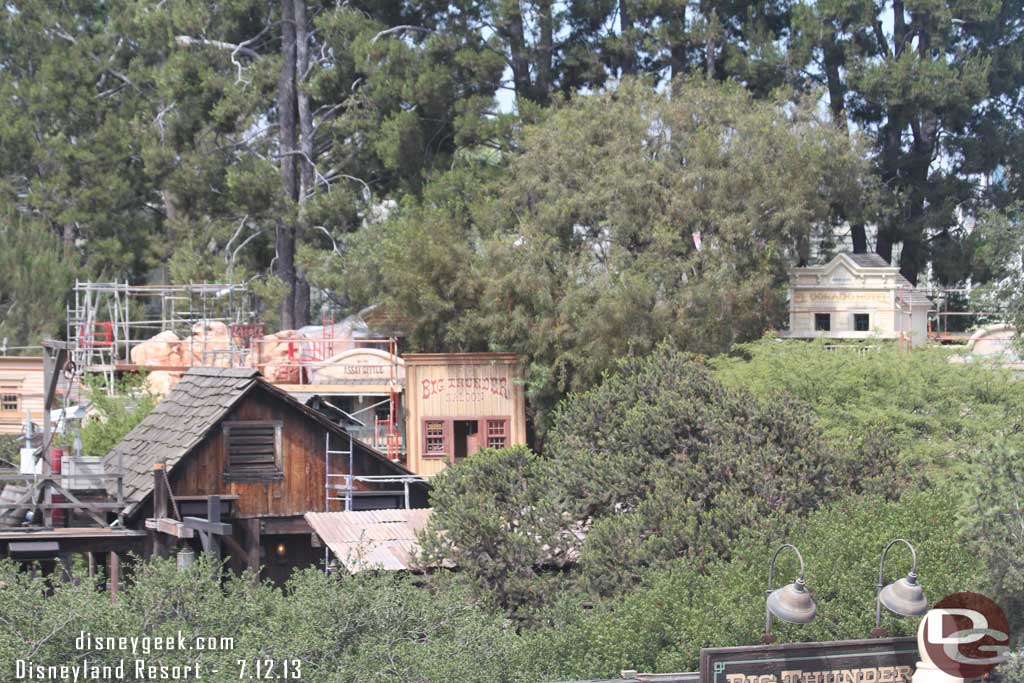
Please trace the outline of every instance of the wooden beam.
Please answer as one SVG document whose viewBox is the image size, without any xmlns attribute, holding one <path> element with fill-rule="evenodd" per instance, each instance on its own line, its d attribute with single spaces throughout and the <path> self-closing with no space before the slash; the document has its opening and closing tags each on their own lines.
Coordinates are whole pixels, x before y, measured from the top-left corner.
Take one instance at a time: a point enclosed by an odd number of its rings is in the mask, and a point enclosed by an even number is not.
<svg viewBox="0 0 1024 683">
<path fill-rule="evenodd" d="M 245 562 L 247 557 L 247 553 L 238 542 L 233 535 L 227 535 L 221 537 L 222 542 L 227 548 L 233 560 L 232 566 L 236 567 Z"/>
<path fill-rule="evenodd" d="M 218 535 L 229 535 L 233 532 L 230 524 L 215 522 L 205 519 L 193 517 L 185 517 L 181 524 L 189 531 L 195 530 Z M 189 538 L 193 537 L 190 534 Z"/>
<path fill-rule="evenodd" d="M 311 528 L 305 520 L 303 516 L 293 516 L 291 517 L 266 517 L 260 519 L 261 531 L 265 535 L 288 534 L 307 534 L 312 532 Z"/>
<path fill-rule="evenodd" d="M 185 522 L 181 522 L 167 518 L 149 518 L 145 520 L 145 527 L 149 529 L 181 539 L 189 539 L 194 538 L 194 534 L 193 527 L 188 526 Z"/>
</svg>

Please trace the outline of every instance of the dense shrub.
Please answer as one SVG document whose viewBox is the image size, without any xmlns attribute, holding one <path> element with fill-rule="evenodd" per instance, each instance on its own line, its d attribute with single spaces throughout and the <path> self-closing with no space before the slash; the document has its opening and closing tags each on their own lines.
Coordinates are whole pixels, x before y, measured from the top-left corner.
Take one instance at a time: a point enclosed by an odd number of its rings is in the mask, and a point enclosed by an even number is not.
<svg viewBox="0 0 1024 683">
<path fill-rule="evenodd" d="M 583 561 L 588 587 L 604 595 L 628 589 L 640 569 L 686 555 L 698 565 L 727 554 L 730 541 L 743 530 L 778 514 L 809 511 L 840 494 L 869 490 L 895 494 L 902 481 L 883 435 L 872 448 L 854 450 L 823 438 L 812 411 L 802 403 L 785 396 L 761 399 L 740 388 L 728 387 L 718 381 L 707 366 L 664 345 L 648 357 L 628 359 L 597 388 L 569 398 L 560 409 L 547 446 L 556 474 L 551 488 L 561 491 L 563 507 L 579 519 L 594 518 L 593 527 L 584 546 Z"/>
<path fill-rule="evenodd" d="M 112 395 L 107 393 L 103 379 L 98 377 L 85 377 L 82 382 L 87 386 L 91 410 L 90 416 L 84 421 L 81 431 L 82 451 L 84 455 L 100 457 L 104 456 L 150 413 L 160 398 L 148 390 L 145 373 L 128 373 L 125 377 L 119 380 Z"/>
<path fill-rule="evenodd" d="M 20 657 L 41 664 L 79 663 L 84 658 L 98 665 L 115 664 L 123 657 L 126 661 L 126 681 L 149 680 L 134 676 L 132 661 L 138 658 L 157 665 L 201 665 L 203 680 L 238 680 L 240 659 L 248 662 L 250 674 L 256 658 L 300 663 L 302 680 L 315 683 L 467 681 L 471 683 L 531 681 L 530 664 L 519 659 L 519 641 L 502 616 L 479 608 L 457 587 L 436 595 L 414 585 L 409 578 L 369 574 L 338 579 L 312 570 L 296 573 L 285 592 L 243 577 L 229 579 L 222 588 L 213 565 L 202 561 L 185 571 L 178 571 L 173 561 L 156 561 L 143 567 L 116 606 L 92 584 L 54 583 L 51 596 L 43 596 L 46 584 L 5 561 L 0 562 L 0 680 L 12 680 L 14 661 Z M 75 640 L 82 631 L 97 636 L 177 636 L 179 630 L 188 644 L 196 637 L 233 637 L 232 647 L 219 651 L 181 651 L 138 653 L 76 648 Z"/>
<path fill-rule="evenodd" d="M 950 541 L 956 533 L 956 494 L 948 490 L 910 493 L 896 503 L 873 495 L 836 501 L 801 521 L 784 537 L 763 531 L 747 532 L 730 546 L 731 561 L 714 561 L 702 572 L 685 558 L 649 573 L 643 586 L 631 594 L 603 604 L 574 623 L 535 633 L 529 645 L 559 669 L 550 673 L 564 678 L 614 676 L 623 668 L 662 672 L 697 670 L 700 647 L 755 644 L 763 631 L 768 562 L 774 549 L 783 542 L 793 542 L 802 552 L 807 564 L 807 581 L 818 607 L 818 617 L 811 625 L 799 627 L 777 623 L 772 627 L 780 642 L 867 637 L 874 624 L 874 599 L 879 557 L 886 542 L 901 536 L 915 544 L 919 558 L 918 572 L 926 594 L 932 602 L 953 591 L 978 589 L 982 582 L 982 562 L 966 548 Z M 909 553 L 895 547 L 887 564 L 887 582 L 900 578 L 910 569 Z M 885 613 L 882 624 L 894 634 L 913 634 L 917 621 Z M 777 586 L 795 579 L 798 566 L 793 554 L 785 553 L 779 557 Z"/>
<path fill-rule="evenodd" d="M 421 537 L 426 563 L 454 562 L 479 597 L 492 605 L 514 612 L 541 601 L 554 577 L 546 568 L 563 564 L 575 538 L 563 534 L 564 521 L 550 486 L 553 480 L 550 463 L 521 446 L 500 450 L 485 449 L 433 479 L 430 500 L 434 511 L 429 527 Z"/>
<path fill-rule="evenodd" d="M 1002 433 L 998 441 L 990 448 L 974 457 L 964 481 L 964 494 L 960 522 L 964 541 L 986 563 L 986 586 L 1010 617 L 1012 629 L 1019 643 L 1024 643 L 1024 525 L 1024 437 L 1019 434 L 1008 435 Z"/>
<path fill-rule="evenodd" d="M 738 347 L 733 354 L 712 359 L 718 378 L 728 386 L 742 387 L 759 397 L 770 398 L 782 393 L 801 398 L 819 419 L 825 436 L 834 443 L 846 443 L 856 450 L 869 446 L 880 434 L 886 435 L 899 452 L 901 463 L 915 467 L 925 480 L 954 471 L 972 454 L 982 452 L 998 432 L 1024 432 L 1024 386 L 1009 372 L 978 364 L 950 364 L 949 353 L 939 349 L 922 349 L 906 355 L 883 343 L 865 354 L 845 346 L 830 352 L 820 343 L 785 342 L 767 339 Z"/>
</svg>

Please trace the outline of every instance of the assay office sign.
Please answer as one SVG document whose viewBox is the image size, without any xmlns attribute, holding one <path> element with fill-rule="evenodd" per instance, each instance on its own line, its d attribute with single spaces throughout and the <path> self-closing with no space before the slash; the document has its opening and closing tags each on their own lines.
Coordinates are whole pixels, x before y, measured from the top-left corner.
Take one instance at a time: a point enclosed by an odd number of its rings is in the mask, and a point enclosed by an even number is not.
<svg viewBox="0 0 1024 683">
<path fill-rule="evenodd" d="M 743 647 L 705 648 L 701 650 L 700 671 L 700 683 L 910 683 L 919 655 L 915 637 L 901 637 L 864 640 Z"/>
</svg>

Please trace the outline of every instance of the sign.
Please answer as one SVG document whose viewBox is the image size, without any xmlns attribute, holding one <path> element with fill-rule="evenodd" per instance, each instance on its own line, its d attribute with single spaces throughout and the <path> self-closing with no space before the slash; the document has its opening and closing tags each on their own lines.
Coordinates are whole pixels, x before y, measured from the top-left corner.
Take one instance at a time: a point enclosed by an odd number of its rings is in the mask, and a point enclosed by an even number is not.
<svg viewBox="0 0 1024 683">
<path fill-rule="evenodd" d="M 835 291 L 798 291 L 793 293 L 793 304 L 826 302 L 854 304 L 874 303 L 881 304 L 892 304 L 892 293 L 878 292 L 852 291 Z"/>
<path fill-rule="evenodd" d="M 487 395 L 493 395 L 508 400 L 510 396 L 511 383 L 508 376 L 500 376 L 468 377 L 443 377 L 435 379 L 426 378 L 421 381 L 422 400 L 428 400 L 437 396 L 453 396 L 463 400 L 481 400 Z"/>
<path fill-rule="evenodd" d="M 700 683 L 910 683 L 916 664 L 920 658 L 916 639 L 911 637 L 862 640 L 804 643 L 780 645 L 717 648 L 702 648 L 700 661 Z"/>
<path fill-rule="evenodd" d="M 346 351 L 318 364 L 312 368 L 312 383 L 319 384 L 358 385 L 362 384 L 385 385 L 393 379 L 400 383 L 404 381 L 405 373 L 402 359 L 396 358 L 385 352 L 377 349 L 365 348 Z"/>
</svg>

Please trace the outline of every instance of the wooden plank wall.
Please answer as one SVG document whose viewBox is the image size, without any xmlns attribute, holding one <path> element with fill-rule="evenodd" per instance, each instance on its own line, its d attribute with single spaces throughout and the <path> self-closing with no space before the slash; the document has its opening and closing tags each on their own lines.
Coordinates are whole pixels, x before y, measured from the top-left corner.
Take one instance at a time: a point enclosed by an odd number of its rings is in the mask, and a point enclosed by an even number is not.
<svg viewBox="0 0 1024 683">
<path fill-rule="evenodd" d="M 525 397 L 522 375 L 514 354 L 468 353 L 464 354 L 409 354 L 405 355 L 407 418 L 406 422 L 407 468 L 418 474 L 434 474 L 443 470 L 448 464 L 444 459 L 423 457 L 423 420 L 434 418 L 469 420 L 504 417 L 509 419 L 509 445 L 526 444 Z"/>
<path fill-rule="evenodd" d="M 224 421 L 265 420 L 282 420 L 282 461 L 283 479 L 262 481 L 226 481 L 223 476 L 224 458 L 222 430 L 218 425 L 201 444 L 175 467 L 171 477 L 174 495 L 237 495 L 236 518 L 296 516 L 309 511 L 324 511 L 325 495 L 324 449 L 326 429 L 317 421 L 257 389 L 243 399 L 226 417 Z M 360 475 L 394 474 L 383 463 L 357 452 L 355 474 Z M 347 456 L 332 456 L 332 471 L 347 473 Z M 332 435 L 332 450 L 347 450 L 347 437 Z M 357 483 L 358 489 L 366 487 Z"/>
<path fill-rule="evenodd" d="M 19 397 L 19 409 L 15 411 L 0 411 L 0 434 L 20 434 L 23 430 L 25 407 L 29 408 L 33 420 L 41 425 L 43 417 L 44 392 L 43 385 L 43 365 L 42 358 L 30 357 L 2 357 L 0 361 L 0 392 L 10 387 Z"/>
</svg>

